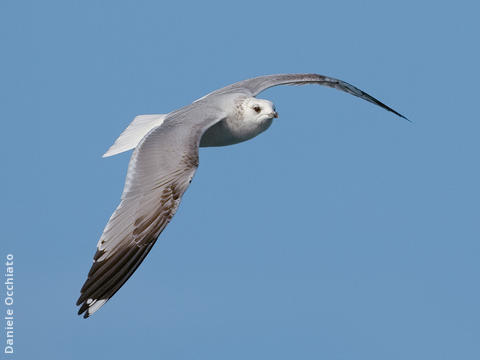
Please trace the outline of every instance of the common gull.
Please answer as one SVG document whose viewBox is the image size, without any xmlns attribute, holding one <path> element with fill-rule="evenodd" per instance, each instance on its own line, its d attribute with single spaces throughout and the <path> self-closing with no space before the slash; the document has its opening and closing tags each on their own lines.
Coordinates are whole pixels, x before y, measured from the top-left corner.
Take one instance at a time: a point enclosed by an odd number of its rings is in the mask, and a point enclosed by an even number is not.
<svg viewBox="0 0 480 360">
<path fill-rule="evenodd" d="M 255 98 L 259 93 L 273 86 L 315 84 L 331 87 L 351 94 L 381 107 L 405 119 L 403 115 L 356 87 L 338 79 L 316 74 L 280 74 L 256 77 L 235 83 L 210 93 L 190 104 L 167 114 L 137 116 L 104 155 L 105 158 L 134 148 L 128 167 L 125 184 L 120 203 L 110 218 L 98 242 L 92 265 L 77 302 L 80 307 L 78 314 L 88 318 L 111 298 L 131 276 L 147 255 L 177 210 L 182 196 L 191 182 L 199 163 L 199 147 L 224 146 L 234 144 L 251 139 L 266 130 L 278 115 L 273 102 Z"/>
</svg>

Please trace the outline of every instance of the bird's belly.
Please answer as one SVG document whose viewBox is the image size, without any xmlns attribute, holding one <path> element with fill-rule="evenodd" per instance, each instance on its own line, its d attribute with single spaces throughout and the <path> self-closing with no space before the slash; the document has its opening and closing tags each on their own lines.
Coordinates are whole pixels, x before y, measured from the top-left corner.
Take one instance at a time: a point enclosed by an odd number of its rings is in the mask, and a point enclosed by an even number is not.
<svg viewBox="0 0 480 360">
<path fill-rule="evenodd" d="M 210 127 L 203 135 L 200 142 L 200 147 L 208 147 L 232 145 L 238 143 L 251 139 L 267 129 L 272 124 L 272 118 L 259 124 L 240 126 L 242 127 L 228 125 L 227 120 L 223 120 Z"/>
</svg>

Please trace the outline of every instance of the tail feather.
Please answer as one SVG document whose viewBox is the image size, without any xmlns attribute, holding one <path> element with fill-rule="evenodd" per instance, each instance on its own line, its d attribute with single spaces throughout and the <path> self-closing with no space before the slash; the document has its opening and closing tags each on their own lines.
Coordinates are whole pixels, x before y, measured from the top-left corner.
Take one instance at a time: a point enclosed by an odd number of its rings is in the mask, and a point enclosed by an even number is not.
<svg viewBox="0 0 480 360">
<path fill-rule="evenodd" d="M 143 137 L 151 130 L 161 125 L 168 114 L 152 114 L 150 115 L 142 115 L 136 116 L 134 120 L 130 124 L 121 134 L 103 156 L 104 157 L 112 156 L 135 148 Z"/>
</svg>

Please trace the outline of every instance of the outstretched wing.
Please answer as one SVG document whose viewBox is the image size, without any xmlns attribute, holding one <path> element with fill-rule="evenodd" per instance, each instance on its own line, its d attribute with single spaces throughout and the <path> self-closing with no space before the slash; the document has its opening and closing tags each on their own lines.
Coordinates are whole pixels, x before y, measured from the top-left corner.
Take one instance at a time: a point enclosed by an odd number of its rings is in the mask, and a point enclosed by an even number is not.
<svg viewBox="0 0 480 360">
<path fill-rule="evenodd" d="M 384 104 L 370 95 L 350 84 L 341 80 L 317 74 L 277 74 L 257 77 L 235 83 L 213 92 L 212 94 L 218 94 L 236 92 L 242 92 L 254 97 L 268 88 L 280 85 L 294 85 L 317 84 L 334 88 L 343 91 L 360 98 L 379 106 L 407 120 L 407 118 L 388 106 Z"/>
<path fill-rule="evenodd" d="M 204 130 L 223 118 L 217 109 L 209 109 L 204 106 L 189 106 L 186 110 L 180 111 L 167 118 L 162 126 L 151 130 L 142 140 L 135 150 L 130 161 L 124 189 L 120 203 L 108 222 L 98 243 L 94 261 L 76 305 L 80 305 L 79 314 L 84 313 L 85 319 L 96 311 L 117 292 L 139 266 L 151 249 L 157 238 L 176 212 L 182 196 L 186 190 L 198 166 L 198 148 L 200 139 Z"/>
</svg>

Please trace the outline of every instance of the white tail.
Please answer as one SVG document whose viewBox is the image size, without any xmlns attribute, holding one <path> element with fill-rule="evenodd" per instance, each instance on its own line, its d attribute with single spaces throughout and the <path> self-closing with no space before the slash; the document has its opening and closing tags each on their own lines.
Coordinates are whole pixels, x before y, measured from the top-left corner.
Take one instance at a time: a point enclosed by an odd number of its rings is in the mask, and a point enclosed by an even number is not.
<svg viewBox="0 0 480 360">
<path fill-rule="evenodd" d="M 136 116 L 134 120 L 130 124 L 121 134 L 103 156 L 104 157 L 112 156 L 135 148 L 143 137 L 152 129 L 161 125 L 168 114 L 153 114 L 151 115 L 142 115 Z"/>
</svg>

